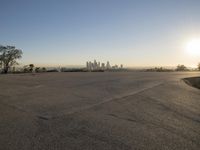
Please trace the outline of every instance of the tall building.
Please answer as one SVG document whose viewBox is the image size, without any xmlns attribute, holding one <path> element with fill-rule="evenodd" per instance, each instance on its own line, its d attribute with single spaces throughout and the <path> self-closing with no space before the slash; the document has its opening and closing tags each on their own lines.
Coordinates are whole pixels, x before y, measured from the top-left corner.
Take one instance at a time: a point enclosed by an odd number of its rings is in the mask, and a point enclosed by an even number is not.
<svg viewBox="0 0 200 150">
<path fill-rule="evenodd" d="M 98 62 L 98 69 L 101 69 L 100 62 Z"/>
<path fill-rule="evenodd" d="M 89 65 L 89 69 L 91 72 L 92 68 L 92 64 L 90 60 Z"/>
<path fill-rule="evenodd" d="M 109 61 L 107 61 L 106 68 L 106 69 L 110 69 L 111 67 Z"/>
<path fill-rule="evenodd" d="M 93 68 L 94 70 L 98 69 L 97 61 L 95 60 L 94 59 L 94 64 Z"/>
<path fill-rule="evenodd" d="M 99 70 L 99 69 L 103 70 L 118 69 L 122 69 L 123 67 L 122 63 L 119 67 L 118 65 L 111 66 L 109 61 L 106 62 L 106 64 L 104 63 L 97 62 L 95 59 L 94 62 L 88 61 L 86 63 L 86 67 L 88 71 Z"/>
<path fill-rule="evenodd" d="M 89 70 L 89 62 L 87 60 L 86 65 L 87 70 Z"/>
<path fill-rule="evenodd" d="M 105 67 L 105 63 L 102 63 L 101 65 L 101 69 L 103 69 L 104 71 Z"/>
</svg>

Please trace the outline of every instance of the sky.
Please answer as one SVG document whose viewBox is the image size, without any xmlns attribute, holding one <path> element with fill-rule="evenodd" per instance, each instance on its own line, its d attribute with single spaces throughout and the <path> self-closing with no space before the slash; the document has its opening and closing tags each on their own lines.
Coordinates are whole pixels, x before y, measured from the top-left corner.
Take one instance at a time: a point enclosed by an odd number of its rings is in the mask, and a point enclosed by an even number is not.
<svg viewBox="0 0 200 150">
<path fill-rule="evenodd" d="M 19 61 L 22 66 L 31 63 L 40 66 L 81 66 L 85 65 L 86 61 L 95 59 L 102 62 L 108 61 L 112 64 L 123 64 L 127 67 L 166 66 L 175 66 L 182 64 L 192 67 L 196 66 L 200 59 L 200 55 L 190 55 L 185 49 L 187 43 L 194 38 L 200 38 L 200 0 L 0 0 L 0 45 L 12 45 L 23 50 L 23 58 Z"/>
</svg>

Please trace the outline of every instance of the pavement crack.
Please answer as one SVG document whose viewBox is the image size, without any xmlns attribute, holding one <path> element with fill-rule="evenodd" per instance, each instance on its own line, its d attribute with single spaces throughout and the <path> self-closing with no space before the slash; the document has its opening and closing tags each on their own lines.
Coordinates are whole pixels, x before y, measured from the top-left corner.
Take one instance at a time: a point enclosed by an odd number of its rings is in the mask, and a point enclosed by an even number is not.
<svg viewBox="0 0 200 150">
<path fill-rule="evenodd" d="M 44 116 L 36 116 L 40 119 L 45 120 L 49 120 L 51 118 Z"/>
<path fill-rule="evenodd" d="M 163 84 L 163 82 L 160 82 L 150 87 L 148 87 L 132 92 L 128 93 L 118 96 L 110 98 L 98 103 L 90 105 L 90 106 L 83 107 L 76 111 L 69 112 L 65 114 L 62 115 L 69 115 L 82 112 L 83 111 L 85 111 L 92 108 L 102 105 L 106 103 L 108 103 L 112 101 L 116 101 L 122 99 L 127 99 L 127 98 L 143 92 L 150 89 L 154 88 Z"/>
<path fill-rule="evenodd" d="M 108 115 L 113 117 L 119 119 L 132 122 L 136 122 L 138 121 L 133 119 L 121 117 L 117 115 L 113 114 L 108 114 Z"/>
</svg>

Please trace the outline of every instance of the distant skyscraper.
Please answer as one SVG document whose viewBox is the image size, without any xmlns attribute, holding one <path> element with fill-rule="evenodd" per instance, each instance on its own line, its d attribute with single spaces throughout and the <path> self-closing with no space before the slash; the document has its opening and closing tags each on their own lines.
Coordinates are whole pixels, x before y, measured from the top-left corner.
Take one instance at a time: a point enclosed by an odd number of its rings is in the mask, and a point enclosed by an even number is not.
<svg viewBox="0 0 200 150">
<path fill-rule="evenodd" d="M 106 69 L 110 69 L 111 67 L 109 61 L 107 61 L 106 68 Z"/>
<path fill-rule="evenodd" d="M 92 69 L 96 70 L 98 67 L 97 62 L 98 61 L 94 60 L 94 68 Z"/>
<path fill-rule="evenodd" d="M 105 63 L 102 63 L 101 65 L 101 69 L 103 69 L 104 71 L 105 67 Z"/>
<path fill-rule="evenodd" d="M 104 70 L 115 69 L 122 69 L 123 67 L 122 63 L 120 66 L 117 65 L 111 66 L 108 60 L 106 64 L 104 63 L 97 62 L 95 59 L 93 63 L 91 61 L 87 61 L 86 63 L 86 67 L 88 71 L 99 70 L 100 69 Z"/>
<path fill-rule="evenodd" d="M 89 70 L 89 62 L 87 60 L 86 65 L 87 70 Z"/>
<path fill-rule="evenodd" d="M 100 63 L 99 61 L 98 63 L 98 69 L 100 69 L 101 68 Z"/>
<path fill-rule="evenodd" d="M 92 64 L 90 60 L 89 65 L 89 69 L 91 72 L 92 68 Z"/>
</svg>

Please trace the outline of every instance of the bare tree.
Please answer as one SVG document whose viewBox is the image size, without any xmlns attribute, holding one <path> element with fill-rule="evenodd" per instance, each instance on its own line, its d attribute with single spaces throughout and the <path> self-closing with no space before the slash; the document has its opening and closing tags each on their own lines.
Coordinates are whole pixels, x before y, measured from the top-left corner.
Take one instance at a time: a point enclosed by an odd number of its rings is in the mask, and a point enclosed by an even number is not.
<svg viewBox="0 0 200 150">
<path fill-rule="evenodd" d="M 0 66 L 1 66 L 3 70 L 2 71 L 3 73 L 7 73 L 10 67 L 15 66 L 13 65 L 18 65 L 17 61 L 16 60 L 21 58 L 22 56 L 22 51 L 20 49 L 16 49 L 15 46 L 1 46 L 0 44 Z"/>
</svg>

